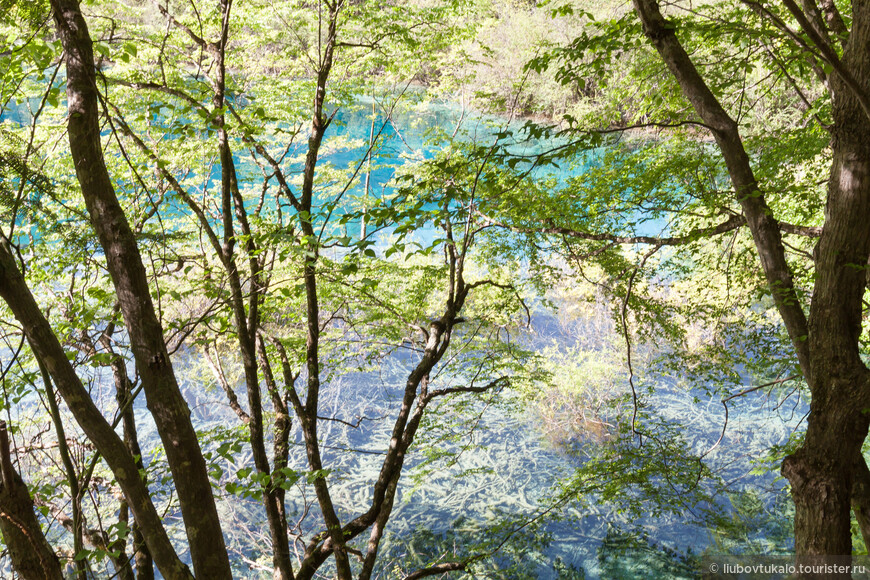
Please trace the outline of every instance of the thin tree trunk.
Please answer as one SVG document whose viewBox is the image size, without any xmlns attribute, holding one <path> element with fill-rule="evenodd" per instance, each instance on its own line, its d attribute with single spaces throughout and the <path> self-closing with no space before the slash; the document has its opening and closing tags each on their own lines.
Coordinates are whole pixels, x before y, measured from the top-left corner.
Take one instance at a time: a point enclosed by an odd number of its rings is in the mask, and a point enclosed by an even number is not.
<svg viewBox="0 0 870 580">
<path fill-rule="evenodd" d="M 364 184 L 364 204 L 362 210 L 360 237 L 361 240 L 367 238 L 367 225 L 366 221 L 367 205 L 369 201 L 371 176 L 372 155 L 374 146 L 374 131 L 375 125 L 376 105 L 374 97 L 374 89 L 372 92 L 372 116 L 370 126 L 369 144 L 367 154 L 367 167 Z"/>
<path fill-rule="evenodd" d="M 318 237 L 311 222 L 314 181 L 320 146 L 330 120 L 323 113 L 327 83 L 332 66 L 337 33 L 338 3 L 326 3 L 329 9 L 326 42 L 320 60 L 315 92 L 311 131 L 308 141 L 308 148 L 303 173 L 303 182 L 300 202 L 301 206 L 300 225 L 307 242 L 307 249 L 303 272 L 303 282 L 306 294 L 306 315 L 307 327 L 306 350 L 307 390 L 304 407 L 297 409 L 303 433 L 309 468 L 315 472 L 323 470 L 317 437 L 317 422 L 320 385 L 319 344 L 320 330 L 319 307 L 317 288 L 316 262 L 319 251 Z M 334 547 L 332 551 L 336 563 L 337 577 L 341 580 L 351 580 L 351 571 L 340 521 L 336 513 L 325 477 L 316 477 L 313 483 L 320 508 L 330 537 Z"/>
<path fill-rule="evenodd" d="M 127 447 L 94 404 L 66 356 L 65 352 L 36 303 L 19 270 L 15 260 L 5 242 L 0 244 L 0 294 L 23 329 L 34 355 L 42 360 L 51 375 L 55 385 L 77 422 L 105 459 L 125 494 L 135 517 L 142 527 L 143 534 L 158 567 L 165 577 L 174 579 L 192 579 L 190 572 L 177 556 L 151 500 L 148 489 L 139 476 L 139 471 Z"/>
<path fill-rule="evenodd" d="M 115 567 L 118 580 L 136 580 L 133 565 L 136 552 L 136 547 L 134 542 L 134 557 L 130 558 L 127 554 L 127 542 L 126 537 L 120 537 L 111 542 L 107 547 L 109 552 L 113 554 L 111 557 Z M 121 500 L 119 509 L 118 523 L 129 527 L 129 507 L 125 501 Z M 153 579 L 153 568 L 151 577 Z"/>
<path fill-rule="evenodd" d="M 355 538 L 371 526 L 369 541 L 360 576 L 361 580 L 369 578 L 373 571 L 381 539 L 390 516 L 406 453 L 412 444 L 426 407 L 435 394 L 428 392 L 428 376 L 442 358 L 449 346 L 453 328 L 470 289 L 464 282 L 462 274 L 464 255 L 457 252 L 449 222 L 445 221 L 447 232 L 447 250 L 449 257 L 449 275 L 447 304 L 441 318 L 430 323 L 427 333 L 427 342 L 421 359 L 407 378 L 400 409 L 395 420 L 390 442 L 377 479 L 373 488 L 373 498 L 368 510 L 352 520 L 342 528 L 341 535 L 345 541 Z M 331 535 L 325 541 L 313 540 L 306 549 L 305 556 L 297 574 L 297 580 L 308 580 L 313 577 L 316 571 L 335 549 L 334 541 Z M 480 392 L 490 387 L 478 388 L 456 389 L 452 392 Z M 291 391 L 291 401 L 299 405 Z M 288 366 L 285 361 L 285 375 Z"/>
<path fill-rule="evenodd" d="M 285 489 L 275 483 L 283 478 L 282 469 L 287 467 L 289 451 L 289 434 L 292 425 L 287 407 L 280 395 L 268 357 L 262 336 L 257 335 L 258 352 L 265 380 L 275 413 L 273 445 L 273 468 L 271 485 L 264 500 L 271 503 L 276 517 L 269 517 L 270 531 L 273 542 L 273 580 L 281 580 L 288 573 L 282 569 L 286 560 L 289 569 L 290 553 L 285 503 Z M 291 383 L 287 388 L 294 388 Z M 292 568 L 290 572 L 292 579 Z"/>
<path fill-rule="evenodd" d="M 785 325 L 802 370 L 806 374 L 809 368 L 809 355 L 806 339 L 808 331 L 806 317 L 794 287 L 793 276 L 786 259 L 779 226 L 759 189 L 739 132 L 737 123 L 727 113 L 706 84 L 677 38 L 674 26 L 665 20 L 660 11 L 657 0 L 634 0 L 635 11 L 642 22 L 644 33 L 654 46 L 680 86 L 684 95 L 704 122 L 710 127 L 724 158 L 738 201 L 742 207 L 775 303 Z"/>
<path fill-rule="evenodd" d="M 139 444 L 133 408 L 132 391 L 132 385 L 128 375 L 125 363 L 122 357 L 115 356 L 111 362 L 116 388 L 116 398 L 121 415 L 124 441 L 134 459 L 139 470 L 144 472 L 144 465 L 142 461 L 142 452 Z M 141 580 L 154 580 L 153 560 L 147 545 L 144 541 L 138 521 L 134 520 L 131 530 L 133 541 L 133 560 L 137 577 Z M 104 347 L 113 355 L 108 334 L 104 333 L 102 342 Z"/>
<path fill-rule="evenodd" d="M 190 419 L 190 411 L 180 392 L 150 295 L 147 277 L 132 230 L 118 201 L 104 161 L 100 136 L 96 75 L 91 38 L 76 0 L 51 0 L 53 14 L 66 57 L 67 67 L 68 128 L 70 149 L 92 224 L 98 235 L 124 316 L 138 370 L 142 379 L 148 405 L 163 443 L 178 495 L 194 568 L 198 575 L 212 579 L 231 579 L 231 570 L 204 458 Z"/>
<path fill-rule="evenodd" d="M 254 463 L 258 473 L 272 476 L 265 444 L 262 405 L 256 349 L 256 330 L 259 325 L 259 304 L 261 297 L 261 270 L 257 257 L 257 249 L 251 232 L 243 199 L 239 190 L 234 162 L 225 123 L 225 54 L 228 36 L 231 0 L 222 0 L 222 34 L 215 51 L 217 62 L 214 102 L 217 116 L 219 150 L 221 165 L 223 236 L 222 261 L 228 273 L 232 308 L 244 372 L 249 411 L 248 429 Z M 271 478 L 263 487 L 263 501 L 273 546 L 273 576 L 275 580 L 294 580 L 286 526 Z M 249 257 L 251 288 L 247 314 L 240 275 L 234 252 L 235 245 L 234 214 L 246 239 L 246 251 Z"/>
<path fill-rule="evenodd" d="M 0 528 L 11 559 L 14 570 L 25 580 L 63 580 L 60 563 L 44 536 L 34 512 L 34 507 L 26 485 L 12 466 L 6 422 L 0 420 L 0 479 Z"/>
<path fill-rule="evenodd" d="M 72 461 L 66 439 L 65 431 L 50 376 L 42 360 L 36 357 L 43 381 L 52 421 L 54 425 L 58 443 L 58 448 L 67 478 L 71 496 L 73 547 L 73 558 L 84 549 L 83 534 L 83 525 L 81 509 L 82 496 L 78 474 Z M 86 580 L 86 563 L 84 559 L 75 559 L 76 576 L 80 580 Z"/>
</svg>

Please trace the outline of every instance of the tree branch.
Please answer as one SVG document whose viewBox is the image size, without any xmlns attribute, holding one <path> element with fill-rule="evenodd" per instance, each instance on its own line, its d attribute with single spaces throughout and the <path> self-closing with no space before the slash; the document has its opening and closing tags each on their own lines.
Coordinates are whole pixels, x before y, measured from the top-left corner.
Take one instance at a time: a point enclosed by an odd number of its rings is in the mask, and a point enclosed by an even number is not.
<svg viewBox="0 0 870 580">
<path fill-rule="evenodd" d="M 784 4 L 796 19 L 803 30 L 819 50 L 823 58 L 834 70 L 858 101 L 866 117 L 870 121 L 870 97 L 864 87 L 861 86 L 849 70 L 845 67 L 837 54 L 831 46 L 816 29 L 793 0 L 782 0 Z"/>
<path fill-rule="evenodd" d="M 469 564 L 473 562 L 474 558 L 470 558 L 465 560 L 459 561 L 441 563 L 430 567 L 417 570 L 404 577 L 404 580 L 417 580 L 421 578 L 442 574 L 454 571 L 464 571 Z"/>
<path fill-rule="evenodd" d="M 807 376 L 810 371 L 809 349 L 806 341 L 808 334 L 807 319 L 794 286 L 792 271 L 786 259 L 779 226 L 766 202 L 755 177 L 736 122 L 730 117 L 702 78 L 675 34 L 674 25 L 663 18 L 657 0 L 633 0 L 635 11 L 642 22 L 644 33 L 654 46 L 680 86 L 684 95 L 701 118 L 710 126 L 726 164 L 738 201 L 742 207 L 775 303 L 784 322 L 801 367 Z"/>
<path fill-rule="evenodd" d="M 34 356 L 42 360 L 50 374 L 56 387 L 81 428 L 98 449 L 112 470 L 127 499 L 157 564 L 164 575 L 182 579 L 194 580 L 189 570 L 180 560 L 171 544 L 150 497 L 147 487 L 139 476 L 139 472 L 131 454 L 121 439 L 97 408 L 67 358 L 62 346 L 36 303 L 4 241 L 0 246 L 0 295 L 8 305 L 24 330 Z"/>
</svg>

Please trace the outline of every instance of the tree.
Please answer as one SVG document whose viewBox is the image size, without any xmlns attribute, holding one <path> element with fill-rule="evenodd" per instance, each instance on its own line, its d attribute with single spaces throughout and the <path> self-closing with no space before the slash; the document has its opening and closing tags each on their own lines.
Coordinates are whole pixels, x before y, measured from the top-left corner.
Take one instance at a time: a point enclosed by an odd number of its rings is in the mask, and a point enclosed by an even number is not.
<svg viewBox="0 0 870 580">
<path fill-rule="evenodd" d="M 870 199 L 868 176 L 870 136 L 866 42 L 869 14 L 861 3 L 761 2 L 718 3 L 700 8 L 670 4 L 667 19 L 656 0 L 635 0 L 633 13 L 595 23 L 574 42 L 530 63 L 539 72 L 555 61 L 561 62 L 556 75 L 566 85 L 598 83 L 600 100 L 613 99 L 624 109 L 620 121 L 604 118 L 605 133 L 623 131 L 629 127 L 668 131 L 678 139 L 715 139 L 719 169 L 731 183 L 726 197 L 715 169 L 710 184 L 684 183 L 682 191 L 664 188 L 652 178 L 621 177 L 612 196 L 627 209 L 619 218 L 599 218 L 594 195 L 608 195 L 597 188 L 581 209 L 579 186 L 557 188 L 551 202 L 530 216 L 490 214 L 492 223 L 517 231 L 562 237 L 571 255 L 608 259 L 621 285 L 623 323 L 637 272 L 650 269 L 646 261 L 663 247 L 687 248 L 676 256 L 698 255 L 701 240 L 747 228 L 770 295 L 786 330 L 792 360 L 809 387 L 812 399 L 806 433 L 800 448 L 783 460 L 782 471 L 789 481 L 796 508 L 795 529 L 797 560 L 851 554 L 850 513 L 853 509 L 866 536 L 866 463 L 861 451 L 867 435 L 868 371 L 861 356 L 867 351 L 863 325 L 870 238 L 866 229 Z M 670 217 L 671 236 L 625 232 L 644 219 L 631 206 Z M 566 118 L 573 134 L 585 134 L 582 148 L 600 143 L 601 119 Z M 805 187 L 807 171 L 817 181 L 817 159 L 830 160 L 823 218 L 818 186 Z M 634 267 L 614 251 L 617 245 L 649 245 Z M 685 157 L 676 156 L 666 167 L 663 179 L 677 181 L 685 171 Z M 802 242 L 783 243 L 783 235 L 819 237 L 811 256 Z M 636 80 L 642 74 L 644 91 L 620 90 Z M 640 153 L 640 172 L 649 170 L 650 157 Z M 636 150 L 655 150 L 659 145 L 639 142 Z M 576 154 L 557 150 L 550 159 Z M 786 119 L 792 110 L 801 124 Z M 659 63 L 645 48 L 652 44 Z M 568 4 L 555 12 L 573 13 Z M 701 145 L 695 156 L 708 156 Z M 817 136 L 825 130 L 831 142 Z M 792 146 L 794 136 L 805 141 Z"/>
<path fill-rule="evenodd" d="M 29 109 L 14 129 L 0 132 L 0 199 L 5 230 L 0 248 L 0 293 L 16 321 L 3 322 L 16 392 L 4 403 L 38 395 L 53 423 L 62 492 L 32 494 L 70 533 L 78 578 L 107 558 L 119 577 L 192 577 L 176 546 L 188 547 L 196 577 L 223 578 L 239 573 L 232 530 L 221 510 L 227 498 L 256 502 L 274 578 L 307 578 L 334 570 L 339 578 L 374 576 L 409 455 L 425 431 L 433 402 L 448 400 L 455 409 L 487 407 L 505 388 L 540 375 L 510 333 L 522 318 L 521 285 L 543 289 L 570 268 L 584 276 L 593 261 L 604 274 L 628 356 L 631 417 L 611 427 L 613 462 L 588 461 L 596 473 L 625 474 L 597 482 L 581 475 L 568 482 L 551 509 L 593 489 L 614 497 L 625 483 L 664 498 L 656 485 L 666 481 L 678 503 L 694 496 L 705 467 L 670 424 L 648 420 L 634 372 L 632 340 L 667 337 L 679 346 L 697 318 L 730 330 L 704 353 L 680 352 L 679 361 L 703 372 L 728 374 L 727 361 L 775 374 L 774 383 L 804 378 L 813 396 L 810 424 L 801 448 L 782 463 L 795 497 L 797 551 L 801 559 L 849 552 L 850 508 L 870 538 L 866 504 L 870 473 L 860 452 L 867 433 L 862 302 L 870 247 L 866 231 L 866 81 L 863 77 L 864 12 L 843 16 L 836 5 L 719 4 L 666 20 L 654 0 L 636 0 L 634 14 L 588 23 L 576 41 L 533 60 L 518 88 L 553 61 L 561 64 L 555 76 L 581 104 L 565 121 L 564 139 L 543 155 L 517 153 L 511 129 L 498 129 L 488 144 L 456 142 L 398 174 L 391 196 L 374 194 L 378 148 L 413 79 L 450 74 L 449 46 L 469 37 L 472 7 L 462 2 L 343 2 L 92 3 L 16 3 L 1 16 L 8 39 L 0 100 L 16 99 Z M 408 367 L 396 391 L 373 476 L 356 490 L 363 504 L 345 503 L 323 439 L 333 425 L 355 428 L 368 419 L 326 410 L 327 385 L 349 368 L 379 368 L 398 350 L 407 350 Z M 202 360 L 238 423 L 204 431 L 192 417 L 184 367 Z M 345 168 L 334 159 L 341 142 L 325 141 L 363 94 L 371 97 L 366 143 Z M 502 543 L 409 572 L 410 579 L 467 569 L 501 549 Z M 163 470 L 133 407 L 143 391 L 167 457 Z M 4 463 L 2 496 L 13 487 L 15 513 L 32 511 L 14 470 Z M 287 498 L 314 489 L 295 534 L 286 509 Z M 602 136 L 630 128 L 669 131 L 666 141 L 648 133 L 618 144 Z M 817 175 L 828 159 L 833 163 L 824 219 Z M 124 498 L 88 506 L 87 493 L 101 484 Z M 16 567 L 54 566 L 34 520 L 29 534 L 48 555 Z M 724 280 L 725 294 L 698 289 L 705 276 Z M 512 99 L 511 112 L 559 97 Z M 159 516 L 178 507 L 186 533 Z M 107 376 L 114 385 L 114 402 L 99 397 Z M 550 133 L 530 123 L 525 129 L 532 141 Z M 766 320 L 768 306 L 778 311 L 783 328 Z M 292 452 L 294 424 L 305 453 Z"/>
<path fill-rule="evenodd" d="M 394 200 L 363 199 L 368 226 L 360 240 L 346 235 L 339 226 L 362 216 L 342 202 L 361 170 L 362 159 L 347 172 L 323 166 L 321 148 L 343 101 L 353 101 L 362 76 L 373 71 L 407 77 L 416 69 L 407 54 L 436 52 L 464 30 L 450 23 L 461 3 L 421 3 L 409 10 L 389 2 L 293 4 L 252 3 L 242 9 L 229 1 L 206 6 L 95 5 L 87 18 L 78 2 L 59 0 L 34 7 L 30 38 L 9 53 L 13 96 L 29 98 L 18 86 L 41 87 L 43 105 L 22 124 L 30 130 L 30 145 L 4 153 L 4 197 L 11 224 L 0 250 L 0 293 L 20 327 L 7 325 L 10 335 L 23 335 L 28 346 L 18 358 L 21 380 L 51 405 L 61 456 L 68 447 L 63 416 L 52 396 L 55 388 L 96 451 L 84 467 L 64 459 L 73 511 L 70 521 L 79 578 L 87 575 L 85 543 L 109 556 L 118 575 L 152 577 L 152 561 L 166 578 L 229 578 L 233 572 L 217 507 L 214 456 L 237 449 L 231 440 L 212 448 L 196 430 L 174 363 L 181 349 L 200 350 L 213 364 L 216 377 L 246 431 L 254 465 L 222 489 L 261 500 L 267 523 L 275 578 L 312 578 L 330 559 L 339 578 L 372 577 L 408 455 L 429 404 L 444 398 L 492 397 L 517 378 L 525 352 L 499 335 L 519 303 L 516 289 L 501 274 L 470 274 L 470 254 L 480 227 L 469 208 L 477 183 L 473 180 L 457 185 L 449 174 L 434 171 L 421 180 L 406 175 L 403 193 Z M 341 507 L 333 496 L 329 464 L 323 461 L 319 424 L 344 419 L 325 415 L 319 399 L 324 381 L 340 370 L 338 362 L 379 356 L 382 339 L 393 349 L 408 347 L 415 358 L 401 390 L 377 475 L 368 485 L 369 500 L 363 509 Z M 115 536 L 88 527 L 82 493 L 102 460 L 122 493 Z M 66 132 L 75 179 L 63 176 L 64 162 L 50 168 L 39 147 L 43 106 L 59 106 L 57 79 L 66 86 Z M 320 522 L 299 533 L 308 543 L 292 558 L 284 494 L 306 485 L 314 487 Z M 41 275 L 37 246 L 53 254 L 59 241 L 76 260 L 59 264 L 45 290 L 50 296 L 60 279 L 75 289 L 49 313 L 27 281 Z M 145 461 L 132 405 L 143 390 L 171 472 L 164 477 Z M 156 507 L 161 478 L 176 491 L 194 571 L 190 571 L 174 546 L 177 531 L 164 524 Z M 88 366 L 112 372 L 117 404 L 107 409 L 93 396 Z M 395 247 L 408 261 L 391 267 L 375 252 L 375 236 L 397 229 Z M 291 469 L 289 437 L 293 416 L 302 429 L 306 468 Z M 55 221 L 37 237 L 15 237 L 15 226 L 27 219 Z M 413 227 L 429 224 L 443 232 L 431 242 L 402 243 Z M 240 403 L 225 366 L 239 363 L 248 401 Z M 387 91 L 380 131 L 388 124 L 397 96 Z M 359 352 L 343 352 L 338 336 L 356 335 Z M 439 384 L 436 370 L 451 369 L 458 382 Z M 293 180 L 297 159 L 287 152 L 301 143 L 300 180 Z M 59 43 L 41 25 L 50 13 Z M 18 6 L 5 17 L 24 20 L 26 8 Z M 472 559 L 450 563 L 450 570 L 463 570 Z M 127 532 L 132 532 L 134 557 L 127 556 Z M 419 578 L 442 571 L 437 567 L 416 572 Z M 489 299 L 502 305 L 498 310 L 481 307 Z M 373 133 L 364 160 L 381 135 Z M 254 30 L 256 42 L 236 38 Z M 238 150 L 254 160 L 243 165 Z M 264 409 L 264 387 L 272 410 Z M 273 66 L 288 76 L 277 80 Z M 206 176 L 205 187 L 191 185 Z"/>
</svg>

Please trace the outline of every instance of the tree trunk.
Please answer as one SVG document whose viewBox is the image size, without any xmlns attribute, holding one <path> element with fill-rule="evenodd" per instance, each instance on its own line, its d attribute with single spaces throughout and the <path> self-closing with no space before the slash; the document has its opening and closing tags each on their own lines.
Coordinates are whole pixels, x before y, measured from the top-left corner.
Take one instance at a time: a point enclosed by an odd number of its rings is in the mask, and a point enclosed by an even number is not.
<svg viewBox="0 0 870 580">
<path fill-rule="evenodd" d="M 811 405 L 810 421 L 804 446 L 796 453 L 786 458 L 782 466 L 782 474 L 789 479 L 795 507 L 795 548 L 798 564 L 844 563 L 838 556 L 850 556 L 852 547 L 851 532 L 851 507 L 854 458 L 860 449 L 867 431 L 867 420 L 861 413 L 851 409 L 830 407 L 826 409 L 814 399 Z M 851 578 L 850 574 L 820 574 L 806 573 L 801 578 Z"/>
<path fill-rule="evenodd" d="M 806 438 L 801 449 L 783 463 L 783 473 L 790 480 L 796 508 L 795 537 L 798 559 L 814 559 L 822 555 L 851 555 L 851 499 L 854 465 L 868 431 L 868 418 L 864 411 L 870 404 L 870 373 L 860 359 L 859 346 L 868 257 L 870 253 L 870 143 L 870 123 L 857 97 L 837 75 L 832 75 L 833 111 L 832 144 L 833 160 L 827 198 L 825 226 L 816 251 L 816 277 L 809 321 L 810 371 L 808 375 L 812 398 Z M 865 87 L 870 71 L 870 54 L 865 50 L 870 36 L 870 14 L 864 9 L 855 11 L 852 35 L 841 62 Z"/>
<path fill-rule="evenodd" d="M 856 3 L 851 34 L 841 60 L 833 62 L 835 72 L 830 78 L 833 107 L 832 149 L 833 156 L 824 227 L 816 253 L 816 277 L 808 321 L 804 316 L 778 234 L 769 226 L 776 223 L 755 180 L 735 122 L 729 118 L 696 69 L 675 34 L 675 26 L 663 18 L 656 0 L 634 0 L 635 10 L 648 37 L 680 85 L 685 96 L 715 136 L 749 226 L 774 299 L 788 331 L 800 366 L 810 387 L 812 398 L 805 442 L 801 449 L 783 462 L 782 473 L 789 479 L 796 508 L 795 541 L 798 563 L 824 563 L 824 556 L 847 556 L 851 554 L 851 508 L 854 466 L 868 431 L 868 419 L 863 410 L 870 407 L 870 373 L 859 357 L 859 342 L 870 240 L 870 120 L 865 112 L 870 75 L 870 7 Z M 839 576 L 812 572 L 798 575 L 808 578 Z M 837 54 L 832 46 L 824 46 L 821 54 Z M 826 38 L 804 30 L 823 44 Z"/>
<path fill-rule="evenodd" d="M 0 296 L 6 302 L 23 329 L 35 357 L 41 360 L 50 374 L 55 386 L 78 423 L 103 456 L 115 476 L 127 499 L 135 517 L 142 527 L 143 534 L 158 567 L 166 578 L 188 579 L 192 577 L 187 567 L 178 558 L 152 502 L 147 487 L 139 476 L 139 472 L 131 454 L 115 431 L 95 405 L 71 365 L 63 349 L 48 322 L 42 314 L 23 278 L 12 255 L 5 243 L 0 243 Z"/>
<path fill-rule="evenodd" d="M 326 4 L 329 8 L 326 42 L 320 59 L 313 110 L 312 122 L 303 174 L 301 198 L 300 226 L 307 242 L 307 250 L 303 270 L 303 279 L 306 295 L 306 320 L 307 326 L 306 349 L 307 388 L 304 408 L 297 409 L 304 439 L 309 468 L 313 471 L 323 470 L 317 435 L 318 407 L 320 387 L 320 361 L 319 357 L 320 323 L 316 268 L 319 251 L 319 238 L 314 229 L 311 216 L 315 175 L 320 146 L 330 121 L 323 112 L 326 94 L 326 88 L 332 66 L 336 41 L 337 22 L 340 4 Z M 322 477 L 316 477 L 313 482 L 317 499 L 327 528 L 327 532 L 334 545 L 332 552 L 336 562 L 336 576 L 341 580 L 350 580 L 352 576 L 341 523 L 335 509 L 326 480 Z M 301 570 L 297 576 L 303 577 Z"/>
<path fill-rule="evenodd" d="M 132 387 L 127 371 L 124 359 L 116 356 L 111 364 L 115 381 L 116 396 L 122 419 L 124 442 L 134 458 L 138 469 L 144 470 L 144 465 L 141 458 L 142 454 L 138 439 L 133 408 Z M 134 563 L 137 577 L 141 580 L 154 580 L 153 560 L 148 547 L 143 538 L 138 521 L 134 521 L 131 530 L 133 541 L 133 554 L 132 559 Z M 104 335 L 103 347 L 113 354 L 108 336 Z"/>
<path fill-rule="evenodd" d="M 0 528 L 11 559 L 14 570 L 25 580 L 63 580 L 60 563 L 44 536 L 34 513 L 34 507 L 26 485 L 12 466 L 7 429 L 5 421 L 0 421 L 0 487 Z"/>
<path fill-rule="evenodd" d="M 42 377 L 51 418 L 54 425 L 58 443 L 58 450 L 67 478 L 70 494 L 70 501 L 72 513 L 72 520 L 71 531 L 73 535 L 73 553 L 74 557 L 83 550 L 83 539 L 82 496 L 78 474 L 73 463 L 68 447 L 62 419 L 49 373 L 41 359 L 35 356 Z M 77 580 L 86 580 L 86 562 L 82 560 L 75 560 Z"/>
<path fill-rule="evenodd" d="M 64 51 L 67 65 L 68 128 L 70 149 L 92 224 L 98 235 L 127 327 L 135 360 L 143 383 L 148 405 L 163 443 L 178 495 L 195 572 L 205 579 L 231 579 L 231 570 L 204 458 L 191 422 L 189 409 L 180 392 L 163 337 L 163 330 L 154 310 L 146 273 L 133 233 L 117 198 L 103 157 L 98 109 L 98 98 L 92 42 L 77 0 L 51 0 L 52 10 Z"/>
</svg>

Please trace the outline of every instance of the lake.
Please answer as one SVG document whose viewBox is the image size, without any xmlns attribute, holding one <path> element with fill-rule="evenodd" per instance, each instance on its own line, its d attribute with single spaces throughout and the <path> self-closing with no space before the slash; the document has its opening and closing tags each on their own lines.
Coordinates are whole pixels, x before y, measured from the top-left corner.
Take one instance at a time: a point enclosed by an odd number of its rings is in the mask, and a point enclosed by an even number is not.
<svg viewBox="0 0 870 580">
<path fill-rule="evenodd" d="M 472 404 L 462 416 L 447 407 L 439 409 L 444 422 L 419 440 L 409 460 L 382 549 L 379 577 L 388 578 L 395 569 L 409 571 L 432 560 L 467 557 L 477 542 L 501 547 L 486 561 L 486 578 L 613 578 L 698 577 L 697 555 L 750 550 L 754 553 L 786 553 L 791 547 L 787 498 L 776 465 L 757 465 L 769 447 L 786 444 L 806 414 L 807 404 L 796 396 L 784 401 L 758 390 L 730 402 L 726 431 L 722 398 L 663 370 L 656 358 L 659 344 L 636 345 L 643 362 L 634 369 L 638 378 L 655 391 L 646 397 L 642 424 L 664 430 L 684 447 L 681 451 L 659 446 L 654 440 L 590 432 L 587 418 L 583 429 L 573 429 L 575 409 L 556 393 L 547 415 L 535 400 L 508 391 L 499 401 Z M 321 165 L 361 168 L 347 195 L 346 210 L 367 194 L 364 157 L 373 130 L 381 136 L 370 164 L 369 195 L 390 195 L 392 176 L 406 164 L 433 157 L 462 117 L 461 139 L 495 142 L 494 133 L 522 125 L 495 117 L 463 113 L 452 103 L 429 102 L 404 109 L 391 120 L 370 115 L 371 100 L 361 97 L 357 107 L 339 113 L 326 141 Z M 518 338 L 524 345 L 562 360 L 562 372 L 573 371 L 575 382 L 594 381 L 600 376 L 564 360 L 587 357 L 610 370 L 599 418 L 625 415 L 629 388 L 624 349 L 606 305 L 601 301 L 589 315 L 573 316 L 536 304 L 529 327 Z M 322 422 L 323 458 L 343 520 L 364 508 L 392 425 L 387 421 L 363 419 L 356 428 L 334 421 Z M 409 355 L 393 354 L 375 371 L 338 373 L 323 385 L 322 413 L 348 421 L 393 414 L 412 361 Z M 237 472 L 253 465 L 246 447 L 232 459 L 219 459 L 218 448 L 223 439 L 245 437 L 218 387 L 203 388 L 201 362 L 194 351 L 184 350 L 176 357 L 184 393 L 216 466 L 222 469 L 218 489 L 237 479 Z M 258 501 L 223 493 L 218 503 L 239 575 L 268 577 L 269 554 L 262 552 L 264 517 Z M 288 495 L 288 513 L 294 533 L 304 534 L 318 528 L 310 484 Z M 155 469 L 160 462 L 155 429 L 141 399 L 135 407 L 147 462 Z M 628 471 L 634 469 L 648 480 L 614 491 L 606 486 L 608 463 Z M 294 425 L 290 467 L 305 470 L 301 431 Z M 667 466 L 685 477 L 674 482 L 646 465 L 671 459 L 683 463 Z M 638 234 L 666 232 L 667 223 L 651 219 Z M 3 120 L 19 123 L 27 119 L 22 108 L 8 110 Z M 236 150 L 240 173 L 255 171 L 253 163 Z M 560 178 L 578 177 L 591 159 L 570 167 Z M 540 139 L 524 146 L 531 153 L 549 145 Z M 376 240 L 382 253 L 391 233 L 385 231 Z M 346 227 L 353 236 L 361 225 L 352 221 Z M 541 175 L 559 175 L 558 168 L 546 168 Z M 179 522 L 178 514 L 170 510 L 165 520 Z M 106 388 L 104 403 L 109 407 L 112 392 Z M 565 495 L 574 485 L 587 491 Z M 299 170 L 298 162 L 290 162 L 288 172 Z M 417 234 L 431 241 L 432 231 Z"/>
</svg>

